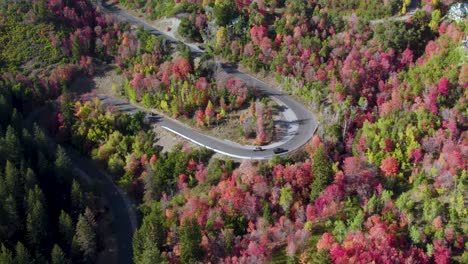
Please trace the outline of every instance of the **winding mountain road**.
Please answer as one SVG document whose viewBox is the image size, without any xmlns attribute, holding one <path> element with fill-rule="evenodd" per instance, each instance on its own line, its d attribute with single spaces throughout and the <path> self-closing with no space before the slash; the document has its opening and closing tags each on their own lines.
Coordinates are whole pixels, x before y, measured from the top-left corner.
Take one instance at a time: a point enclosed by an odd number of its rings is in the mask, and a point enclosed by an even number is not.
<svg viewBox="0 0 468 264">
<path fill-rule="evenodd" d="M 261 151 L 255 150 L 256 146 L 245 145 L 241 145 L 231 141 L 211 137 L 200 133 L 176 120 L 160 116 L 150 118 L 152 123 L 191 141 L 196 144 L 228 156 L 241 159 L 271 159 L 279 147 L 285 151 L 278 155 L 283 155 L 298 149 L 310 140 L 318 126 L 316 117 L 304 106 L 279 90 L 273 88 L 260 80 L 229 65 L 218 62 L 215 62 L 220 66 L 229 74 L 245 81 L 248 87 L 253 87 L 264 95 L 269 97 L 277 103 L 282 110 L 282 120 L 276 121 L 287 127 L 287 131 L 281 140 L 268 145 L 263 146 Z M 159 30 L 141 19 L 130 14 L 119 8 L 99 2 L 99 7 L 103 10 L 123 19 L 135 25 L 140 26 L 154 34 L 162 36 L 172 43 L 182 43 L 190 48 L 191 52 L 198 56 L 202 54 L 206 51 L 200 49 L 197 45 L 183 42 L 172 37 Z M 103 103 L 114 105 L 125 111 L 133 112 L 138 110 L 145 111 L 144 109 L 113 97 L 103 96 L 99 96 Z"/>
</svg>

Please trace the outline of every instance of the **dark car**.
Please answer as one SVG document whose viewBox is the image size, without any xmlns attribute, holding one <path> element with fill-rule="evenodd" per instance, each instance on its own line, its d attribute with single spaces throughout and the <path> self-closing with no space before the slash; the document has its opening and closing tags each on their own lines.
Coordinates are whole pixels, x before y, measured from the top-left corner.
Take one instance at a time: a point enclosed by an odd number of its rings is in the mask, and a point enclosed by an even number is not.
<svg viewBox="0 0 468 264">
<path fill-rule="evenodd" d="M 273 150 L 274 154 L 278 154 L 282 153 L 287 152 L 287 149 L 281 148 L 276 148 Z"/>
</svg>

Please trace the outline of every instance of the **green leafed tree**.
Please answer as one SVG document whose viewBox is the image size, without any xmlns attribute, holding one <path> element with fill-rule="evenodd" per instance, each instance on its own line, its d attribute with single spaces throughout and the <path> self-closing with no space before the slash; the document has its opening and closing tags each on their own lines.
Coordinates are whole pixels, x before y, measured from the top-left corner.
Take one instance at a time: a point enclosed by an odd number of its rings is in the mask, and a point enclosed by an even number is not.
<svg viewBox="0 0 468 264">
<path fill-rule="evenodd" d="M 314 179 L 310 187 L 311 191 L 310 192 L 310 198 L 312 202 L 325 188 L 329 182 L 332 176 L 332 167 L 330 162 L 327 157 L 323 146 L 321 144 L 317 149 L 314 155 L 313 160 L 313 171 Z"/>
<path fill-rule="evenodd" d="M 267 202 L 263 202 L 262 215 L 263 219 L 269 224 L 273 223 L 273 217 L 272 219 L 270 208 L 268 203 Z"/>
<path fill-rule="evenodd" d="M 315 264 L 327 264 L 332 263 L 330 256 L 329 251 L 322 249 L 321 251 L 315 252 L 311 254 L 310 262 L 308 263 Z"/>
<path fill-rule="evenodd" d="M 289 215 L 289 210 L 291 205 L 294 200 L 293 199 L 293 191 L 290 185 L 288 185 L 281 188 L 280 196 L 280 200 L 279 203 L 287 215 Z"/>
<path fill-rule="evenodd" d="M 221 1 L 216 1 L 213 9 L 214 15 L 216 22 L 219 26 L 226 26 L 233 19 L 237 16 L 237 12 L 236 7 L 234 1 L 227 0 L 223 0 Z"/>
<path fill-rule="evenodd" d="M 47 8 L 47 4 L 45 0 L 37 0 L 39 1 L 35 1 L 33 5 L 33 10 L 36 15 L 38 18 L 39 19 L 45 19 L 46 17 L 49 13 L 49 9 Z"/>
</svg>

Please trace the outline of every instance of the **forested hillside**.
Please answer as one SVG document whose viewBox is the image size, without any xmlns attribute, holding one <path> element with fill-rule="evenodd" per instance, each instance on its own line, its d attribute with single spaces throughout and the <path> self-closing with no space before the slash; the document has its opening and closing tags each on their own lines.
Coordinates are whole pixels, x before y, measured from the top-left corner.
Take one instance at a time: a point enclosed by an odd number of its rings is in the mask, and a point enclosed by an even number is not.
<svg viewBox="0 0 468 264">
<path fill-rule="evenodd" d="M 2 113 L 0 148 L 2 155 L 0 162 L 0 198 L 2 202 L 0 208 L 0 238 L 1 246 L 0 263 L 31 263 L 35 260 L 39 263 L 66 263 L 71 260 L 78 262 L 94 259 L 98 250 L 99 240 L 96 233 L 96 218 L 95 213 L 99 208 L 91 205 L 96 202 L 96 198 L 81 187 L 79 182 L 73 177 L 71 162 L 62 146 L 51 145 L 44 131 L 36 123 L 33 127 L 27 123 L 14 100 L 19 98 L 12 94 L 11 88 L 4 84 L 2 90 L 4 110 L 10 110 Z"/>
<path fill-rule="evenodd" d="M 99 22 L 107 27 L 103 17 L 97 16 L 95 11 L 84 1 L 76 1 L 67 7 L 60 1 L 1 1 L 0 8 L 0 154 L 0 263 L 94 263 L 101 251 L 106 250 L 102 229 L 97 226 L 105 223 L 103 216 L 105 209 L 102 205 L 101 194 L 92 192 L 88 185 L 80 183 L 85 181 L 74 169 L 65 147 L 57 145 L 43 126 L 47 127 L 47 120 L 43 122 L 42 114 L 49 109 L 46 102 L 61 96 L 64 101 L 71 100 L 68 84 L 79 74 L 91 74 L 93 57 L 106 60 L 107 54 L 96 45 L 93 29 Z"/>
<path fill-rule="evenodd" d="M 237 169 L 216 160 L 200 164 L 195 160 L 187 163 L 187 171 L 174 171 L 172 178 L 179 173 L 177 187 L 161 197 L 153 195 L 155 189 L 147 184 L 149 174 L 144 174 L 146 215 L 134 241 L 135 260 L 141 264 L 156 255 L 170 262 L 195 262 L 258 263 L 267 261 L 313 263 L 395 262 L 442 263 L 466 261 L 466 209 L 464 204 L 466 177 L 466 103 L 467 73 L 466 54 L 460 43 L 467 30 L 466 23 L 455 23 L 441 18 L 451 2 L 423 1 L 420 10 L 406 20 L 390 20 L 375 24 L 366 22 L 370 19 L 398 15 L 411 3 L 387 2 L 376 9 L 342 1 L 184 1 L 119 1 L 124 7 L 142 9 L 149 19 L 177 15 L 181 20 L 178 32 L 189 40 L 204 40 L 204 45 L 216 54 L 234 62 L 240 62 L 252 70 L 274 75 L 283 88 L 295 95 L 317 112 L 322 121 L 317 134 L 307 148 L 304 158 L 280 159 L 266 163 L 243 161 Z"/>
<path fill-rule="evenodd" d="M 104 2 L 125 12 L 138 12 L 148 23 L 170 18 L 180 22 L 177 28 L 167 27 L 160 29 L 204 49 L 203 56 L 194 55 L 183 43 L 174 44 L 141 28 L 133 26 L 87 1 L 36 0 L 32 1 L 0 1 L 0 263 L 95 263 L 105 246 L 99 231 L 99 193 L 84 188 L 65 149 L 73 147 L 82 155 L 92 158 L 137 203 L 140 214 L 138 228 L 133 237 L 133 262 L 142 263 L 468 263 L 466 191 L 468 150 L 467 125 L 468 71 L 467 50 L 462 43 L 468 33 L 467 20 L 454 21 L 444 15 L 453 1 L 312 1 L 300 0 L 270 1 L 126 0 Z M 158 144 L 158 137 L 144 112 L 127 113 L 100 101 L 91 87 L 70 88 L 77 77 L 94 78 L 102 65 L 115 65 L 114 71 L 122 77 L 123 83 L 110 91 L 147 111 L 154 110 L 198 128 L 211 129 L 228 120 L 228 115 L 240 110 L 252 120 L 249 128 L 258 145 L 265 144 L 265 132 L 274 118 L 267 100 L 242 80 L 216 70 L 220 62 L 238 66 L 290 95 L 313 111 L 319 121 L 319 127 L 310 142 L 292 154 L 261 161 L 232 160 L 202 148 L 192 148 L 183 144 L 165 152 Z M 51 105 L 51 111 L 36 118 L 43 105 Z M 236 120 L 241 128 L 245 120 Z"/>
</svg>

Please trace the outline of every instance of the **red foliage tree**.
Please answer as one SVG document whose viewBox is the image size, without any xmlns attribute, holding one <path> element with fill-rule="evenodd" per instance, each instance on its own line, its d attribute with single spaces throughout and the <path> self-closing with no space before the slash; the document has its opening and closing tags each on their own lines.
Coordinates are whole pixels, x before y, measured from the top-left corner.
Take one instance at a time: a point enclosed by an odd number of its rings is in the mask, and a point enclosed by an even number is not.
<svg viewBox="0 0 468 264">
<path fill-rule="evenodd" d="M 434 243 L 434 260 L 436 264 L 446 264 L 450 263 L 450 256 L 451 254 L 449 249 L 445 246 L 441 240 L 435 240 Z"/>
<path fill-rule="evenodd" d="M 323 250 L 330 250 L 335 242 L 334 237 L 329 233 L 327 232 L 323 234 L 321 238 L 317 243 L 317 249 L 318 251 Z"/>
<path fill-rule="evenodd" d="M 375 191 L 379 183 L 376 177 L 376 173 L 375 168 L 366 162 L 367 161 L 360 157 L 348 157 L 343 161 L 344 180 L 347 192 L 357 192 L 358 195 L 363 201 L 369 198 Z"/>
<path fill-rule="evenodd" d="M 260 45 L 259 45 L 261 50 L 265 56 L 270 56 L 272 51 L 272 44 L 271 40 L 267 37 L 263 37 L 265 38 L 262 38 Z M 267 61 L 263 61 L 266 63 L 267 63 Z"/>
<path fill-rule="evenodd" d="M 244 103 L 248 96 L 248 90 L 247 86 L 244 81 L 241 80 L 237 78 L 232 78 L 227 81 L 226 86 L 230 95 L 235 96 L 236 96 L 235 107 L 239 107 Z"/>
<path fill-rule="evenodd" d="M 196 169 L 197 167 L 197 163 L 192 159 L 190 159 L 187 166 L 187 170 L 192 171 Z"/>
<path fill-rule="evenodd" d="M 204 112 L 202 110 L 198 110 L 195 112 L 195 116 L 197 123 L 197 127 L 199 127 L 203 126 L 205 121 L 204 118 L 205 120 Z"/>
<path fill-rule="evenodd" d="M 382 171 L 384 176 L 391 177 L 391 176 L 395 176 L 398 172 L 399 168 L 398 165 L 398 161 L 393 157 L 388 157 L 383 160 L 381 165 L 380 168 Z"/>
<path fill-rule="evenodd" d="M 200 77 L 195 84 L 195 87 L 199 90 L 203 92 L 206 92 L 208 90 L 209 84 L 206 78 L 204 77 Z"/>
<path fill-rule="evenodd" d="M 412 247 L 406 251 L 399 249 L 396 237 L 396 229 L 394 225 L 390 225 L 381 221 L 379 215 L 375 215 L 368 218 L 369 219 L 365 222 L 366 232 L 359 231 L 355 232 L 350 232 L 342 244 L 334 243 L 330 251 L 330 255 L 334 263 L 348 263 L 352 262 L 361 263 L 392 263 L 401 262 L 405 263 L 409 259 L 417 263 L 428 263 L 428 259 L 422 250 Z"/>
<path fill-rule="evenodd" d="M 178 179 L 177 184 L 179 190 L 183 190 L 183 189 L 187 188 L 188 185 L 187 180 L 188 182 L 188 177 L 184 174 L 180 174 Z"/>
<path fill-rule="evenodd" d="M 267 34 L 267 29 L 263 26 L 262 25 L 258 26 L 255 25 L 251 27 L 250 33 L 251 37 L 254 44 L 259 45 L 262 40 Z"/>
<path fill-rule="evenodd" d="M 153 154 L 150 159 L 150 164 L 153 165 L 154 165 L 157 160 L 157 156 L 154 154 Z"/>
<path fill-rule="evenodd" d="M 175 59 L 174 63 L 172 66 L 172 70 L 174 75 L 177 79 L 181 79 L 186 78 L 192 69 L 192 68 L 188 59 L 182 57 L 178 57 L 180 58 Z"/>
<path fill-rule="evenodd" d="M 444 77 L 441 78 L 438 84 L 438 89 L 439 93 L 443 95 L 447 95 L 448 93 L 449 86 L 450 84 L 448 78 L 444 76 Z"/>
<path fill-rule="evenodd" d="M 411 64 L 413 60 L 413 52 L 408 48 L 406 48 L 401 54 L 401 56 L 400 63 L 403 65 L 401 66 Z"/>
<path fill-rule="evenodd" d="M 203 163 L 201 163 L 197 165 L 197 170 L 195 174 L 195 178 L 196 178 L 199 184 L 204 184 L 205 182 L 207 172 L 205 167 L 204 167 Z"/>
</svg>

